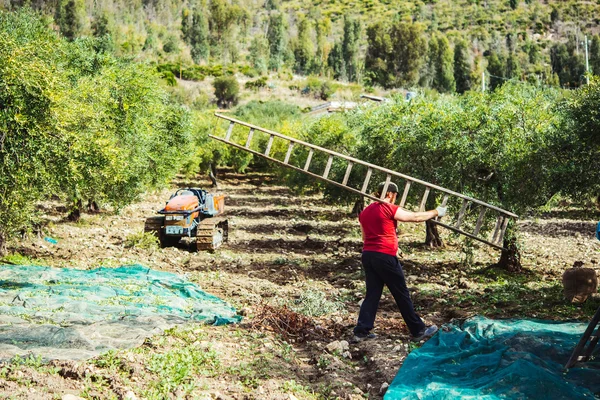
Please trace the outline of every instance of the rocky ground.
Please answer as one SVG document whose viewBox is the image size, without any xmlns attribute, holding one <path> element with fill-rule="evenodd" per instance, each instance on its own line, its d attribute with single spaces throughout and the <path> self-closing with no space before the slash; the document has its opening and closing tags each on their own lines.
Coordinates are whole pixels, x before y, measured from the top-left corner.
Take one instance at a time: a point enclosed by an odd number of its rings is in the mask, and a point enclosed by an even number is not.
<svg viewBox="0 0 600 400">
<path fill-rule="evenodd" d="M 189 251 L 184 242 L 175 248 L 162 249 L 140 238 L 145 217 L 162 207 L 173 188 L 147 195 L 140 201 L 117 213 L 106 211 L 84 215 L 78 223 L 65 221 L 65 210 L 55 203 L 42 204 L 47 224 L 44 235 L 14 242 L 4 262 L 37 264 L 57 267 L 88 268 L 138 263 L 156 269 L 185 274 L 207 292 L 219 296 L 237 308 L 244 318 L 241 324 L 215 327 L 193 324 L 178 327 L 147 340 L 142 347 L 109 353 L 86 361 L 56 361 L 46 364 L 33 357 L 14 360 L 0 365 L 0 397 L 26 399 L 68 398 L 111 399 L 135 398 L 262 399 L 379 399 L 409 352 L 419 346 L 411 343 L 405 326 L 388 291 L 384 292 L 376 324 L 377 339 L 350 345 L 349 341 L 364 291 L 360 262 L 360 231 L 356 218 L 349 215 L 349 208 L 327 205 L 319 195 L 294 195 L 288 188 L 277 185 L 272 176 L 260 173 L 237 174 L 223 173 L 218 191 L 225 194 L 230 227 L 230 243 L 213 253 Z M 588 319 L 598 306 L 596 298 L 576 307 L 563 300 L 561 278 L 563 271 L 580 260 L 584 266 L 599 269 L 600 243 L 593 238 L 594 223 L 600 216 L 572 207 L 520 220 L 524 272 L 512 275 L 492 267 L 500 254 L 482 245 L 467 245 L 461 239 L 442 231 L 447 248 L 435 251 L 423 245 L 424 225 L 403 224 L 399 237 L 403 265 L 416 307 L 426 322 L 441 325 L 454 319 L 478 314 L 496 318 L 521 317 L 556 319 Z M 208 186 L 207 180 L 177 180 L 174 186 Z M 48 243 L 44 237 L 56 238 L 57 244 Z"/>
</svg>

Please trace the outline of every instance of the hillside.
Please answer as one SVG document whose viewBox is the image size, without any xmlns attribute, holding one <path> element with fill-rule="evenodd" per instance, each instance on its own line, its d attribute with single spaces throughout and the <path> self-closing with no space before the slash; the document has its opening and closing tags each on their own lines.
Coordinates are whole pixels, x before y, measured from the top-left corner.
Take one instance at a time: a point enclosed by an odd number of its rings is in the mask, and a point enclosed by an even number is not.
<svg viewBox="0 0 600 400">
<path fill-rule="evenodd" d="M 586 34 L 590 39 L 590 62 L 592 70 L 600 70 L 600 41 L 598 37 L 600 6 L 597 2 L 516 0 L 403 2 L 381 0 L 353 1 L 318 0 L 309 2 L 268 0 L 212 1 L 145 0 L 139 2 L 70 0 L 21 2 L 2 0 L 0 9 L 15 10 L 25 3 L 55 19 L 55 28 L 71 39 L 83 36 L 110 37 L 109 49 L 120 55 L 161 62 L 198 63 L 204 65 L 250 65 L 260 75 L 270 70 L 322 75 L 366 84 L 391 87 L 414 86 L 432 87 L 442 92 L 462 91 L 480 85 L 482 71 L 507 79 L 518 79 L 564 86 L 579 86 L 585 71 L 583 40 Z M 423 40 L 414 42 L 415 50 L 392 60 L 390 54 L 381 54 L 380 46 L 394 46 L 393 26 L 404 24 L 414 27 Z M 464 88 L 455 75 L 456 84 L 439 82 L 438 74 L 456 74 L 456 59 L 463 56 L 469 82 Z M 396 71 L 415 59 L 414 72 L 408 77 Z M 456 46 L 465 46 L 464 52 L 457 56 Z M 396 39 L 406 42 L 405 36 Z"/>
</svg>

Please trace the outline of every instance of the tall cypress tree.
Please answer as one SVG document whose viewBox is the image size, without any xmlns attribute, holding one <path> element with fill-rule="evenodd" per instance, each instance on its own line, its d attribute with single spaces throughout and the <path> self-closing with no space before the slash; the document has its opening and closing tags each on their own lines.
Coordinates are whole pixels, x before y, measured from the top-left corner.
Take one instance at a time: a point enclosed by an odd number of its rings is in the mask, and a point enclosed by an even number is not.
<svg viewBox="0 0 600 400">
<path fill-rule="evenodd" d="M 261 35 L 257 35 L 252 39 L 249 50 L 249 60 L 251 65 L 255 69 L 261 74 L 266 74 L 269 63 L 269 44 L 267 40 Z"/>
<path fill-rule="evenodd" d="M 202 60 L 208 61 L 210 51 L 208 22 L 204 14 L 203 10 L 196 8 L 192 15 L 192 22 L 189 35 L 190 36 L 191 56 L 195 63 L 198 63 Z"/>
<path fill-rule="evenodd" d="M 488 63 L 487 70 L 491 76 L 490 77 L 490 89 L 494 90 L 505 82 L 504 78 L 506 78 L 506 56 L 502 53 L 497 52 L 493 51 L 490 55 L 488 59 Z"/>
<path fill-rule="evenodd" d="M 75 39 L 80 33 L 83 26 L 82 15 L 84 8 L 83 0 L 61 0 L 56 9 L 56 20 L 60 28 L 61 33 L 68 39 L 71 40 Z"/>
<path fill-rule="evenodd" d="M 589 61 L 591 72 L 595 75 L 600 76 L 600 35 L 594 35 L 589 46 Z"/>
<path fill-rule="evenodd" d="M 447 93 L 454 92 L 456 88 L 456 84 L 454 78 L 454 56 L 448 40 L 445 35 L 439 34 L 432 39 L 432 44 L 433 78 L 432 87 L 443 93 Z"/>
<path fill-rule="evenodd" d="M 345 17 L 344 22 L 344 33 L 342 43 L 342 52 L 344 60 L 347 77 L 348 81 L 357 81 L 359 77 L 359 61 L 358 57 L 359 53 L 359 42 L 361 31 L 361 23 L 356 19 L 352 19 Z"/>
<path fill-rule="evenodd" d="M 461 40 L 455 44 L 454 53 L 454 77 L 456 84 L 456 91 L 461 94 L 470 90 L 472 85 L 471 78 L 471 63 L 466 42 Z"/>
<path fill-rule="evenodd" d="M 307 18 L 303 18 L 298 25 L 298 36 L 294 53 L 296 71 L 301 74 L 305 74 L 309 72 L 312 67 L 314 56 L 314 45 L 311 36 L 312 30 L 311 21 Z"/>
<path fill-rule="evenodd" d="M 284 59 L 286 48 L 285 26 L 284 15 L 280 12 L 276 11 L 271 13 L 267 32 L 267 40 L 269 44 L 269 68 L 276 70 L 278 70 L 282 67 Z"/>
<path fill-rule="evenodd" d="M 394 86 L 414 86 L 419 80 L 419 72 L 427 53 L 427 44 L 423 32 L 423 26 L 417 23 L 398 21 L 390 28 L 390 39 L 392 47 L 390 55 L 390 59 L 396 81 Z"/>
<path fill-rule="evenodd" d="M 347 80 L 346 62 L 345 61 L 343 51 L 343 44 L 338 41 L 334 45 L 331 51 L 328 56 L 328 65 L 333 71 L 334 78 L 340 80 Z"/>
</svg>

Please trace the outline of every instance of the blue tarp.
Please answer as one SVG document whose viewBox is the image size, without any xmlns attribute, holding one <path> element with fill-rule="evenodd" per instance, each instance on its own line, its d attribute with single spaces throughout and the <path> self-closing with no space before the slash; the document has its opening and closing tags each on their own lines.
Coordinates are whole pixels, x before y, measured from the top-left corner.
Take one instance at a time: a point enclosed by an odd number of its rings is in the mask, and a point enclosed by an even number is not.
<svg viewBox="0 0 600 400">
<path fill-rule="evenodd" d="M 46 359 L 78 359 L 92 357 L 108 350 L 133 347 L 141 344 L 147 337 L 179 324 L 195 321 L 218 325 L 240 321 L 235 309 L 216 297 L 203 292 L 197 285 L 177 274 L 153 270 L 140 265 L 132 265 L 115 268 L 98 268 L 90 270 L 28 266 L 0 265 L 0 361 L 19 355 L 34 354 Z"/>
<path fill-rule="evenodd" d="M 600 362 L 593 361 L 578 364 L 566 372 L 564 366 L 588 325 L 584 323 L 525 320 L 493 320 L 482 317 L 475 317 L 465 321 L 449 324 L 420 348 L 410 353 L 385 395 L 384 400 L 412 399 L 572 399 L 595 398 L 595 394 L 600 394 Z"/>
</svg>

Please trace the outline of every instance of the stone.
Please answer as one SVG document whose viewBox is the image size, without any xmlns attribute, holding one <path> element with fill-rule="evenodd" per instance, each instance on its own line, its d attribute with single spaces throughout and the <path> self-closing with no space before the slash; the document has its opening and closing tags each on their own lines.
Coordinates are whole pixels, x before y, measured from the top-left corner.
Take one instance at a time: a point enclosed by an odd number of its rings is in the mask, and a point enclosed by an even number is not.
<svg viewBox="0 0 600 400">
<path fill-rule="evenodd" d="M 131 391 L 129 391 L 125 394 L 124 399 L 125 400 L 137 400 L 137 396 Z"/>
<path fill-rule="evenodd" d="M 389 386 L 390 385 L 386 382 L 383 382 L 380 388 L 379 392 L 380 394 L 384 394 L 387 390 Z"/>
<path fill-rule="evenodd" d="M 84 398 L 71 394 L 64 394 L 61 399 L 64 400 L 85 400 Z"/>
<path fill-rule="evenodd" d="M 584 303 L 590 295 L 597 292 L 598 288 L 598 281 L 596 271 L 590 268 L 575 267 L 568 269 L 563 273 L 562 280 L 564 291 L 564 295 L 567 300 L 573 303 Z M 579 262 L 579 266 L 583 263 Z M 578 261 L 574 264 L 577 265 Z"/>
<path fill-rule="evenodd" d="M 460 277 L 458 284 L 459 288 L 465 289 L 469 289 L 471 285 L 467 279 L 461 278 Z"/>
<path fill-rule="evenodd" d="M 444 274 L 440 274 L 440 277 L 444 279 L 447 279 L 451 277 L 447 274 L 443 273 Z"/>
<path fill-rule="evenodd" d="M 343 354 L 349 350 L 349 344 L 346 340 L 342 340 L 340 341 L 336 341 L 329 343 L 326 347 L 326 348 L 330 353 L 334 353 Z"/>
</svg>

